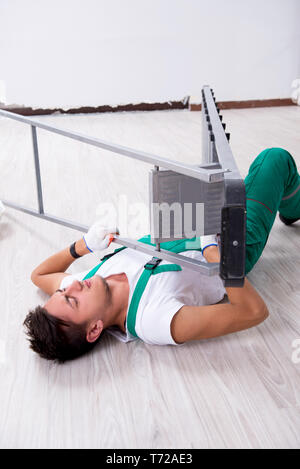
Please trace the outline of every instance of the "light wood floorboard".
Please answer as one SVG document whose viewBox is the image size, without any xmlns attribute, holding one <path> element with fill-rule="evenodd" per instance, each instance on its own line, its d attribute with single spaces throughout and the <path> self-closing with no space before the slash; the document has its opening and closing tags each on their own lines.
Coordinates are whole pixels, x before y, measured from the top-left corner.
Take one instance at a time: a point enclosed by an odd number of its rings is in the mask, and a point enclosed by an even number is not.
<svg viewBox="0 0 300 469">
<path fill-rule="evenodd" d="M 8 209 L 0 221 L 1 297 L 0 362 L 0 448 L 296 448 L 300 446 L 300 365 L 292 362 L 292 342 L 300 337 L 300 223 L 290 227 L 283 225 L 277 217 L 263 255 L 248 277 L 267 303 L 270 313 L 269 319 L 257 327 L 221 338 L 186 344 L 181 347 L 147 345 L 140 342 L 123 344 L 107 336 L 93 353 L 64 365 L 56 365 L 41 359 L 29 350 L 22 325 L 27 310 L 47 298 L 30 283 L 30 273 L 36 265 L 80 236 L 78 232 Z M 124 203 L 124 194 L 128 197 L 129 233 L 124 211 L 118 221 L 121 233 L 139 236 L 149 231 L 147 213 L 142 221 L 133 228 L 134 213 L 129 211 L 148 203 L 147 185 L 149 165 L 38 130 L 39 145 L 46 212 L 89 225 L 99 216 L 101 203 L 113 203 L 116 208 Z M 201 162 L 201 113 L 185 111 L 158 111 L 67 116 L 44 116 L 37 119 L 127 146 L 170 158 L 195 164 Z M 268 147 L 279 146 L 291 151 L 300 169 L 300 107 L 289 107 L 222 111 L 231 137 L 231 146 L 241 173 L 244 178 L 252 161 L 259 152 Z M 30 130 L 27 126 L 0 118 L 0 196 L 36 208 L 35 180 Z M 89 268 L 97 260 L 91 255 L 77 261 L 69 270 L 73 272 Z"/>
</svg>

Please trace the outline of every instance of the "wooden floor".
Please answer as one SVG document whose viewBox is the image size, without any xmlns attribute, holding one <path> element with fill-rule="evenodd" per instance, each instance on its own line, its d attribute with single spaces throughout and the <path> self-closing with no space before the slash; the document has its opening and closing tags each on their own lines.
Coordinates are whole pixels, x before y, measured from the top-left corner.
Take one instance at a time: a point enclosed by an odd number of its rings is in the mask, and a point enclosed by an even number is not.
<svg viewBox="0 0 300 469">
<path fill-rule="evenodd" d="M 191 343 L 180 347 L 147 345 L 139 341 L 125 345 L 108 336 L 92 354 L 64 365 L 58 365 L 42 360 L 29 350 L 22 325 L 27 310 L 47 298 L 30 283 L 30 273 L 36 265 L 80 236 L 78 232 L 8 209 L 0 221 L 1 299 L 0 358 L 0 448 L 296 448 L 300 446 L 300 364 L 292 360 L 293 342 L 300 337 L 300 223 L 288 228 L 277 218 L 262 257 L 248 277 L 266 301 L 270 312 L 269 319 L 257 327 L 221 338 Z M 139 235 L 148 231 L 147 216 L 135 226 L 134 212 L 148 203 L 147 184 L 149 165 L 94 148 L 44 131 L 38 133 L 46 212 L 89 225 L 109 207 L 123 207 L 118 223 L 122 234 L 129 229 Z M 201 162 L 201 113 L 186 110 L 41 117 L 37 119 L 113 142 L 178 160 L 196 163 Z M 267 147 L 280 146 L 291 151 L 300 169 L 300 107 L 289 107 L 222 111 L 231 137 L 231 146 L 242 176 L 246 176 L 249 165 L 260 151 Z M 0 117 L 0 197 L 36 208 L 36 197 L 30 127 Z M 71 268 L 71 272 L 88 268 L 96 262 L 91 255 L 77 261 Z"/>
</svg>

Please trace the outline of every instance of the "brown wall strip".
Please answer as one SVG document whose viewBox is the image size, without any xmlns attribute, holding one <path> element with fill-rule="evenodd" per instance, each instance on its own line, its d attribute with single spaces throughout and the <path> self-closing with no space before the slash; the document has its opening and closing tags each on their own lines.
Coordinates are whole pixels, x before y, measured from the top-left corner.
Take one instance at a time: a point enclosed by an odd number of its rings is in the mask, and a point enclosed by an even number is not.
<svg viewBox="0 0 300 469">
<path fill-rule="evenodd" d="M 284 106 L 295 105 L 289 97 L 285 99 L 279 99 L 259 100 L 237 101 L 217 102 L 217 106 L 221 109 L 235 109 L 250 108 L 269 107 Z M 190 104 L 189 108 L 192 111 L 201 111 L 201 104 Z"/>
<path fill-rule="evenodd" d="M 67 114 L 94 113 L 116 112 L 127 111 L 146 111 L 159 110 L 182 109 L 188 109 L 188 100 L 184 101 L 176 101 L 161 103 L 145 103 L 121 105 L 112 107 L 112 106 L 107 105 L 96 107 L 85 107 L 73 108 L 66 110 L 60 108 L 46 109 L 44 108 L 34 109 L 30 107 L 16 106 L 11 105 L 9 106 L 0 106 L 0 109 L 2 109 L 19 114 L 24 116 L 41 115 L 47 115 L 56 113 Z"/>
<path fill-rule="evenodd" d="M 184 99 L 186 100 L 160 103 L 145 103 L 121 105 L 113 107 L 108 105 L 96 107 L 85 107 L 73 108 L 66 110 L 59 108 L 47 109 L 43 108 L 35 109 L 29 107 L 13 105 L 5 106 L 0 106 L 0 109 L 2 109 L 25 116 L 40 115 L 48 115 L 56 113 L 67 114 L 94 113 L 133 111 L 150 111 L 161 110 L 184 109 L 190 109 L 190 111 L 201 111 L 201 104 L 189 104 L 189 99 Z M 250 108 L 284 106 L 295 105 L 290 98 L 284 99 L 255 100 L 241 101 L 216 102 L 220 109 L 235 109 Z"/>
</svg>

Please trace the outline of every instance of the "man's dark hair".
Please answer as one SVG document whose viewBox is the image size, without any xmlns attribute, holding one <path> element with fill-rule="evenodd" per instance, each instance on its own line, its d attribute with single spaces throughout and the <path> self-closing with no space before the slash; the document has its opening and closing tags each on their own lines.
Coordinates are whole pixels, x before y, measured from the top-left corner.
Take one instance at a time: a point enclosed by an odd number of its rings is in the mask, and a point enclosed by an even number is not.
<svg viewBox="0 0 300 469">
<path fill-rule="evenodd" d="M 97 340 L 91 343 L 86 340 L 86 324 L 76 324 L 64 321 L 49 314 L 45 307 L 39 306 L 28 312 L 23 324 L 27 328 L 26 333 L 30 343 L 30 348 L 39 354 L 43 358 L 50 360 L 55 360 L 61 363 L 78 357 L 91 350 L 103 335 L 104 330 Z"/>
</svg>

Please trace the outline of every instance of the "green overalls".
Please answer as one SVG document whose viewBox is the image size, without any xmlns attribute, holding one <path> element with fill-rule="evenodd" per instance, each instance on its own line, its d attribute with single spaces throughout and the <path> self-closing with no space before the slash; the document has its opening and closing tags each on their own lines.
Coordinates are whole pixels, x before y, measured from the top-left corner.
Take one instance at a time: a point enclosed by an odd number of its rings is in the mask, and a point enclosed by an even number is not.
<svg viewBox="0 0 300 469">
<path fill-rule="evenodd" d="M 249 168 L 249 172 L 245 179 L 247 216 L 246 233 L 246 262 L 245 275 L 249 273 L 260 257 L 265 246 L 278 211 L 284 218 L 300 218 L 300 177 L 297 171 L 297 167 L 293 158 L 286 150 L 279 148 L 271 148 L 263 151 L 258 155 Z"/>
<path fill-rule="evenodd" d="M 294 159 L 287 151 L 280 148 L 271 148 L 260 153 L 250 167 L 249 172 L 245 180 L 247 217 L 246 232 L 246 264 L 245 275 L 249 273 L 259 258 L 265 246 L 278 210 L 285 218 L 300 218 L 300 179 Z M 154 257 L 146 264 L 133 293 L 127 316 L 127 326 L 130 333 L 136 337 L 135 322 L 139 303 L 148 281 L 152 275 L 170 271 L 182 271 L 181 267 L 176 264 L 171 264 L 159 266 L 161 260 Z M 193 249 L 201 251 L 200 238 L 194 238 L 190 240 L 183 240 L 161 243 L 161 248 L 177 253 Z M 126 247 L 122 247 L 102 258 L 100 263 L 87 274 L 84 279 L 92 277 L 104 262 L 112 256 Z M 150 240 L 150 234 L 138 240 L 143 243 L 153 245 Z"/>
</svg>

